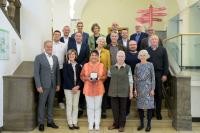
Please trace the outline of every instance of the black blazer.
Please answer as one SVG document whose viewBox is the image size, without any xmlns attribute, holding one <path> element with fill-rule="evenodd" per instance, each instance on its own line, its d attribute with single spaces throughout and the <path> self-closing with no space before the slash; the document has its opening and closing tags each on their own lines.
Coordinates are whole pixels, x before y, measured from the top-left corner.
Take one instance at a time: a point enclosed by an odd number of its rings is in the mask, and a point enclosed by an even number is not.
<svg viewBox="0 0 200 133">
<path fill-rule="evenodd" d="M 82 42 L 88 44 L 88 42 L 89 34 L 85 32 L 83 32 L 82 35 Z M 71 35 L 71 38 L 75 39 L 75 33 Z"/>
<path fill-rule="evenodd" d="M 125 48 L 123 45 L 123 40 L 121 38 L 119 41 L 118 39 L 118 44 L 124 47 L 124 48 L 126 52 L 129 48 L 129 42 L 130 40 L 128 38 L 127 42 L 127 46 Z"/>
<path fill-rule="evenodd" d="M 82 66 L 86 63 L 88 62 L 89 58 L 89 54 L 90 52 L 88 44 L 82 43 L 81 46 L 80 52 L 76 60 L 78 64 L 82 65 Z M 69 43 L 68 46 L 68 50 L 71 49 L 75 49 L 77 52 L 77 48 L 75 40 L 73 43 Z"/>
<path fill-rule="evenodd" d="M 138 51 L 142 50 L 140 49 L 141 47 L 141 43 L 142 39 L 146 38 L 147 36 L 148 38 L 148 34 L 144 32 L 141 32 L 140 37 L 137 44 L 137 51 Z M 136 42 L 136 39 L 137 33 L 135 33 L 130 36 L 130 40 L 135 40 Z"/>
<path fill-rule="evenodd" d="M 76 69 L 76 79 L 77 77 L 75 85 L 74 83 L 74 71 L 72 67 L 72 64 L 67 62 L 66 61 L 63 65 L 63 88 L 65 89 L 72 90 L 73 87 L 79 85 L 81 90 L 81 87 L 82 89 L 83 84 L 80 78 L 81 69 L 82 69 L 80 65 L 78 64 L 77 63 L 75 67 Z"/>
<path fill-rule="evenodd" d="M 70 37 L 69 36 L 68 45 L 70 43 L 74 43 L 75 42 L 74 38 Z M 66 43 L 64 41 L 64 37 L 62 37 L 60 38 L 60 42 Z"/>
<path fill-rule="evenodd" d="M 166 75 L 168 74 L 169 70 L 168 71 L 169 65 L 167 51 L 164 47 L 160 46 L 157 46 L 159 47 L 155 50 L 154 50 L 150 47 L 149 47 L 146 49 L 148 52 L 150 56 L 151 57 L 147 60 L 150 61 L 152 64 L 153 62 L 155 73 L 156 78 L 159 74 L 159 76 Z"/>
</svg>

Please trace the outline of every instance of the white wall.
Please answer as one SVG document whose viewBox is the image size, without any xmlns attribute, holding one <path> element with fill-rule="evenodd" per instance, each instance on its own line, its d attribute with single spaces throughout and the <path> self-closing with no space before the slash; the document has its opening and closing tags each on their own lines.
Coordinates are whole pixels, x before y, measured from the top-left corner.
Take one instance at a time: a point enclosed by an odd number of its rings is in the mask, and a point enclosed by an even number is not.
<svg viewBox="0 0 200 133">
<path fill-rule="evenodd" d="M 41 53 L 43 42 L 46 40 L 53 39 L 51 38 L 52 30 L 52 20 L 51 5 L 51 1 L 49 0 L 21 0 L 22 4 L 21 11 L 21 34 L 24 46 L 23 49 L 22 59 L 25 61 L 33 61 L 36 55 L 40 53 Z"/>
<path fill-rule="evenodd" d="M 196 86 L 191 86 L 191 113 L 192 117 L 196 118 L 200 118 L 200 110 L 199 112 L 200 108 L 200 104 L 198 103 L 199 99 L 200 89 L 200 85 Z"/>
<path fill-rule="evenodd" d="M 9 59 L 7 60 L 0 60 L 0 127 L 4 126 L 3 125 L 3 81 L 2 76 L 5 75 L 9 75 L 13 73 L 16 68 L 21 62 L 21 49 L 23 46 L 22 42 L 12 27 L 3 13 L 1 9 L 0 10 L 0 28 L 5 30 L 9 31 Z M 13 47 L 11 42 L 14 42 L 11 40 L 15 40 L 16 44 L 16 53 L 12 52 L 12 49 Z"/>
<path fill-rule="evenodd" d="M 69 0 L 54 0 L 52 3 L 53 19 L 53 30 L 59 30 L 61 31 L 63 27 L 63 26 L 68 25 L 70 26 L 70 14 L 69 10 L 70 8 L 69 4 Z"/>
<path fill-rule="evenodd" d="M 200 77 L 198 73 L 197 71 L 197 73 L 193 73 L 193 75 L 191 77 L 191 111 L 192 117 L 200 118 L 200 106 L 199 102 L 200 86 Z"/>
<path fill-rule="evenodd" d="M 22 61 L 33 61 L 36 55 L 41 53 L 42 49 L 43 42 L 48 39 L 52 40 L 51 39 L 52 29 L 53 25 L 51 20 L 52 20 L 51 4 L 49 0 L 21 0 L 22 4 L 21 11 L 20 10 L 21 16 L 20 20 L 21 22 L 21 40 L 15 32 L 10 24 L 7 20 L 2 11 L 0 10 L 0 26 L 1 30 L 2 28 L 9 31 L 9 41 L 11 46 L 11 40 L 15 39 L 16 43 L 16 54 L 15 54 L 10 51 L 9 58 L 10 56 L 9 60 L 0 60 L 0 127 L 2 127 L 3 123 L 3 85 L 2 76 L 5 75 L 9 75 L 13 73 Z"/>
</svg>

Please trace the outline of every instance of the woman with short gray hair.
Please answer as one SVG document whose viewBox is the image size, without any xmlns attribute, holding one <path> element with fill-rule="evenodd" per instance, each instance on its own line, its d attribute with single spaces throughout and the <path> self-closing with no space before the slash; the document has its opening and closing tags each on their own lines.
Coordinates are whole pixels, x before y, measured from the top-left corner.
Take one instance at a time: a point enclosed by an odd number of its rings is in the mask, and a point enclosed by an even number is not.
<svg viewBox="0 0 200 133">
<path fill-rule="evenodd" d="M 119 132 L 124 132 L 124 129 L 126 121 L 126 111 L 127 99 L 129 96 L 130 100 L 133 96 L 133 80 L 132 73 L 131 69 L 129 65 L 125 64 L 125 52 L 120 50 L 117 53 L 117 58 L 116 56 L 117 62 L 117 63 L 111 67 L 110 71 L 111 79 L 110 83 L 109 92 L 108 93 L 111 98 L 111 105 L 114 121 L 112 125 L 108 128 L 109 130 L 118 129 Z"/>
<path fill-rule="evenodd" d="M 138 55 L 138 58 L 142 61 L 136 65 L 134 73 L 134 85 L 135 89 L 134 93 L 136 97 L 136 101 L 139 114 L 140 121 L 140 125 L 137 129 L 138 131 L 143 129 L 144 127 L 144 109 L 147 109 L 147 126 L 145 130 L 147 132 L 149 132 L 151 130 L 151 126 L 152 112 L 154 108 L 154 97 L 155 83 L 155 79 L 154 68 L 153 64 L 147 61 L 148 58 L 150 57 L 147 51 L 148 50 L 141 50 Z"/>
</svg>

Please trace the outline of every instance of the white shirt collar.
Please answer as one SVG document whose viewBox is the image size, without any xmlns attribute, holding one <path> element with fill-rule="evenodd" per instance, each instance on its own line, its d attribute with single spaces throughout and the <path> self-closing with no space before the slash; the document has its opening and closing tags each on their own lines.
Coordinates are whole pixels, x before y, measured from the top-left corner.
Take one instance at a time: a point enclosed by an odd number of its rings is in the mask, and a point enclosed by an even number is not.
<svg viewBox="0 0 200 133">
<path fill-rule="evenodd" d="M 77 45 L 81 45 L 83 43 L 78 43 L 76 42 Z"/>
<path fill-rule="evenodd" d="M 47 57 L 52 57 L 52 55 L 50 55 L 45 52 L 44 52 Z"/>
<path fill-rule="evenodd" d="M 54 41 L 53 44 L 59 44 L 60 42 L 61 41 L 57 42 Z"/>
<path fill-rule="evenodd" d="M 125 42 L 129 40 L 127 39 L 122 38 L 122 40 Z"/>
<path fill-rule="evenodd" d="M 159 46 L 153 47 L 151 45 L 152 50 L 156 50 L 158 47 Z"/>
<path fill-rule="evenodd" d="M 63 36 L 64 39 L 69 39 L 69 36 Z"/>
<path fill-rule="evenodd" d="M 69 60 L 68 60 L 69 65 L 70 64 L 77 64 L 76 60 L 74 63 L 70 63 L 72 62 Z"/>
</svg>

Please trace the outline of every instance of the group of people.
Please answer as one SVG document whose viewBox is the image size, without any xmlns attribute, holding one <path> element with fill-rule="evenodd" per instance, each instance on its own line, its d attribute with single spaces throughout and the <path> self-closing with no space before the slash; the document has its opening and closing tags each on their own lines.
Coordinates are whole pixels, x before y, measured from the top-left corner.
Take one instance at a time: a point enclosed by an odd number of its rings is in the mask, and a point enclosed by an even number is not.
<svg viewBox="0 0 200 133">
<path fill-rule="evenodd" d="M 162 100 L 162 82 L 167 81 L 168 67 L 168 62 L 167 51 L 162 45 L 162 41 L 155 33 L 153 27 L 148 27 L 147 32 L 142 32 L 142 25 L 138 24 L 135 27 L 136 33 L 132 34 L 129 39 L 128 29 L 123 29 L 119 32 L 119 25 L 113 21 L 112 26 L 112 31 L 106 37 L 100 33 L 100 27 L 96 22 L 92 25 L 91 30 L 93 34 L 89 36 L 89 34 L 83 31 L 83 22 L 79 21 L 77 24 L 77 32 L 70 36 L 70 26 L 64 26 L 63 31 L 63 37 L 58 29 L 53 32 L 53 41 L 48 40 L 44 42 L 44 52 L 36 57 L 34 63 L 34 75 L 36 87 L 39 93 L 38 114 L 39 131 L 44 131 L 45 111 L 47 106 L 47 127 L 58 128 L 58 127 L 53 120 L 53 106 L 55 94 L 58 91 L 58 102 L 61 109 L 67 108 L 66 109 L 67 124 L 70 130 L 80 129 L 78 122 L 78 116 L 82 115 L 85 107 L 87 111 L 88 125 L 88 130 L 100 130 L 100 124 L 101 118 L 107 118 L 106 109 L 111 107 L 113 115 L 113 121 L 112 125 L 108 127 L 108 130 L 118 129 L 119 133 L 125 131 L 126 116 L 128 116 L 130 112 L 131 100 L 134 96 L 136 97 L 137 107 L 140 120 L 140 124 L 137 129 L 141 131 L 144 127 L 144 110 L 147 110 L 147 125 L 145 131 L 151 131 L 151 120 L 155 110 L 157 120 L 162 120 L 161 110 Z"/>
</svg>

